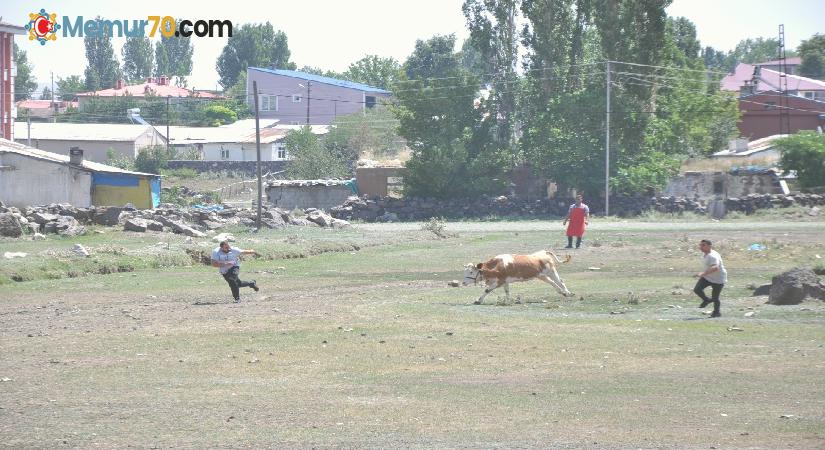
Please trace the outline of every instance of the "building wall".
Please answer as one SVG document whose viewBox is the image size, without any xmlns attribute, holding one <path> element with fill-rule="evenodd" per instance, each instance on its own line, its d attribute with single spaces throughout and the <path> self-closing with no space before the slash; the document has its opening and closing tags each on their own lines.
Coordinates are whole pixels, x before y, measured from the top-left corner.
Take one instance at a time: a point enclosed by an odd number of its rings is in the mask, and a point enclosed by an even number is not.
<svg viewBox="0 0 825 450">
<path fill-rule="evenodd" d="M 663 195 L 690 198 L 696 198 L 704 200 L 719 198 L 743 197 L 752 194 L 764 194 L 783 193 L 775 175 L 767 174 L 755 174 L 735 175 L 723 172 L 688 172 L 683 175 L 673 178 L 665 188 Z"/>
<path fill-rule="evenodd" d="M 386 197 L 389 192 L 398 192 L 402 187 L 404 172 L 404 168 L 380 167 L 360 167 L 356 169 L 356 183 L 358 187 L 359 195 L 365 195 L 369 197 Z"/>
<path fill-rule="evenodd" d="M 776 93 L 766 95 L 753 95 L 739 100 L 739 107 L 742 114 L 738 127 L 741 136 L 753 140 L 781 133 L 780 128 L 780 109 L 771 105 L 779 106 L 781 99 Z M 825 114 L 825 103 L 815 102 L 800 98 L 791 95 L 788 99 L 788 105 L 791 109 L 788 114 L 791 134 L 801 130 L 816 130 L 818 126 L 823 125 L 823 121 L 819 118 L 819 114 Z"/>
<path fill-rule="evenodd" d="M 252 82 L 256 80 L 260 95 L 276 95 L 278 99 L 278 111 L 260 111 L 260 118 L 277 118 L 284 124 L 307 124 L 307 90 L 308 82 L 302 79 L 280 75 L 266 73 L 256 70 L 248 70 L 247 92 L 252 93 Z M 365 93 L 359 90 L 315 82 L 309 82 L 309 104 L 310 124 L 329 124 L 338 116 L 365 111 L 365 95 L 376 97 L 377 103 L 382 98 L 387 98 L 389 94 Z M 292 95 L 301 96 L 301 102 L 293 102 Z"/>
<path fill-rule="evenodd" d="M 92 190 L 92 203 L 96 206 L 124 206 L 130 203 L 136 208 L 141 209 L 151 209 L 153 205 L 151 181 L 149 177 L 125 174 L 95 173 L 92 178 L 93 187 Z"/>
<path fill-rule="evenodd" d="M 208 161 L 257 161 L 256 143 L 205 143 L 203 146 L 203 160 Z M 278 160 L 276 143 L 266 144 L 261 143 L 261 161 L 273 161 Z M 225 159 L 222 155 L 222 150 L 228 151 L 228 155 Z"/>
<path fill-rule="evenodd" d="M 74 168 L 65 164 L 50 162 L 11 153 L 1 153 L 0 158 L 0 172 L 0 200 L 8 205 L 19 207 L 42 205 L 54 203 L 68 203 L 77 207 L 86 207 L 91 206 L 91 195 L 92 177 L 90 172 Z"/>
<path fill-rule="evenodd" d="M 32 139 L 31 146 L 38 149 L 64 155 L 69 155 L 69 151 L 71 147 L 78 147 L 84 151 L 84 158 L 95 162 L 106 163 L 108 159 L 107 153 L 109 149 L 114 150 L 116 154 L 133 158 L 136 156 L 138 147 L 134 141 L 119 142 L 105 141 L 80 141 Z M 17 136 L 16 142 L 27 144 L 27 136 Z"/>
<path fill-rule="evenodd" d="M 13 56 L 13 44 L 14 34 L 6 32 L 0 32 L 0 137 L 9 140 L 13 140 L 14 98 Z"/>
</svg>

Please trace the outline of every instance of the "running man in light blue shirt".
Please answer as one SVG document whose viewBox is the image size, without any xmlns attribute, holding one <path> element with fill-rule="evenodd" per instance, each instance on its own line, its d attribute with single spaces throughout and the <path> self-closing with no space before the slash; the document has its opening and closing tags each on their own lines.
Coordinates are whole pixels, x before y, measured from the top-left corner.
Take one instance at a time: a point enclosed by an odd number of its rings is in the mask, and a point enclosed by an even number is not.
<svg viewBox="0 0 825 450">
<path fill-rule="evenodd" d="M 250 282 L 240 280 L 239 275 L 240 255 L 248 255 L 257 254 L 256 250 L 242 250 L 238 248 L 232 248 L 227 241 L 222 241 L 217 248 L 213 250 L 211 258 L 213 267 L 217 267 L 222 275 L 229 285 L 235 302 L 239 304 L 240 300 L 239 291 L 241 287 L 251 287 L 255 292 L 260 291 L 254 279 Z"/>
</svg>

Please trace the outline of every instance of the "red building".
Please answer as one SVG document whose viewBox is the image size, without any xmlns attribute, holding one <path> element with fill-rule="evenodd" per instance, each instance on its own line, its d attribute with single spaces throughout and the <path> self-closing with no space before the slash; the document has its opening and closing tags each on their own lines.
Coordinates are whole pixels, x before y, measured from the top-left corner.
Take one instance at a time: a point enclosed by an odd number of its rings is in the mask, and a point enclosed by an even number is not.
<svg viewBox="0 0 825 450">
<path fill-rule="evenodd" d="M 803 130 L 815 130 L 820 126 L 825 130 L 825 102 L 794 95 L 787 95 L 787 102 L 783 102 L 782 96 L 779 91 L 767 91 L 743 95 L 739 99 L 739 108 L 742 114 L 738 126 L 741 136 L 753 140 L 769 136 L 780 134 L 783 106 L 787 106 L 787 123 L 791 134 Z"/>
<path fill-rule="evenodd" d="M 14 67 L 13 46 L 15 34 L 25 34 L 25 28 L 3 22 L 0 22 L 0 137 L 9 140 L 13 140 L 14 105 L 14 78 L 16 74 L 16 68 Z"/>
</svg>

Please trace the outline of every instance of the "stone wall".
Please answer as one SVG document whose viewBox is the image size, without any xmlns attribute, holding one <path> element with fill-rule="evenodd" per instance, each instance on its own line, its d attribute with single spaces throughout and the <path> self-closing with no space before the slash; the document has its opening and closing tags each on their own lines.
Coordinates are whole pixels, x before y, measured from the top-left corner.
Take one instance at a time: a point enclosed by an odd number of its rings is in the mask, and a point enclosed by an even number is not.
<svg viewBox="0 0 825 450">
<path fill-rule="evenodd" d="M 779 179 L 773 170 L 764 170 L 757 173 L 700 172 L 686 172 L 682 175 L 672 178 L 664 190 L 664 196 L 685 196 L 696 197 L 705 200 L 717 197 L 741 197 L 753 194 L 779 194 L 783 192 L 779 183 Z"/>
<path fill-rule="evenodd" d="M 351 180 L 281 180 L 268 183 L 265 189 L 267 201 L 274 206 L 291 210 L 297 208 L 303 209 L 314 208 L 328 210 L 343 203 L 354 194 L 353 187 L 355 183 Z"/>
<path fill-rule="evenodd" d="M 532 201 L 520 201 L 504 196 L 492 198 L 482 197 L 471 200 L 449 200 L 380 198 L 370 199 L 351 197 L 343 204 L 330 210 L 333 217 L 348 220 L 359 220 L 368 222 L 383 221 L 407 221 L 424 220 L 433 217 L 443 217 L 449 219 L 482 219 L 506 217 L 519 218 L 554 219 L 566 216 L 570 204 L 575 203 L 572 198 L 557 198 Z M 700 214 L 708 214 L 708 204 L 703 201 L 681 197 L 635 197 L 617 196 L 610 199 L 611 214 L 622 217 L 632 217 L 651 210 L 666 213 L 694 212 Z M 723 202 L 727 212 L 736 211 L 751 213 L 759 209 L 785 207 L 797 205 L 809 207 L 825 205 L 825 196 L 813 194 L 803 194 L 795 196 L 772 194 L 753 194 L 745 197 L 728 199 Z M 592 214 L 602 214 L 604 210 L 602 198 L 587 202 Z"/>
<path fill-rule="evenodd" d="M 248 176 L 257 176 L 256 161 L 214 161 L 192 160 L 172 160 L 168 162 L 168 169 L 175 169 L 188 168 L 200 172 L 223 172 L 242 173 Z M 261 161 L 262 174 L 279 172 L 285 170 L 289 163 L 288 161 Z"/>
</svg>

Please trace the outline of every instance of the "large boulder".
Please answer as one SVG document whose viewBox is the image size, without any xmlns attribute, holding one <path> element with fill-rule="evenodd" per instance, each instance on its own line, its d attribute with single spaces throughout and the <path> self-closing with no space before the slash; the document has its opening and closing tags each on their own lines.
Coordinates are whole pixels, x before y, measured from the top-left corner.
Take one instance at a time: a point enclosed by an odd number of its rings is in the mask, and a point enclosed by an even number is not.
<svg viewBox="0 0 825 450">
<path fill-rule="evenodd" d="M 820 281 L 818 276 L 811 269 L 796 268 L 789 271 L 773 277 L 769 296 L 768 303 L 776 305 L 789 305 L 798 304 L 807 298 L 812 298 L 821 300 L 825 300 L 825 286 Z"/>
<path fill-rule="evenodd" d="M 82 235 L 86 232 L 86 228 L 80 224 L 73 216 L 58 216 L 58 218 L 55 222 L 55 232 L 61 235 L 72 236 Z"/>
<path fill-rule="evenodd" d="M 0 213 L 0 236 L 13 237 L 20 237 L 23 233 L 23 229 L 21 224 L 17 218 L 11 213 Z"/>
<path fill-rule="evenodd" d="M 41 212 L 37 212 L 28 217 L 38 224 L 42 225 L 49 222 L 56 221 L 58 217 L 58 215 Z"/>
<path fill-rule="evenodd" d="M 320 210 L 313 210 L 308 212 L 306 219 L 317 224 L 322 227 L 331 227 L 333 218 L 327 214 Z"/>
<path fill-rule="evenodd" d="M 94 223 L 99 225 L 110 226 L 117 226 L 120 222 L 120 216 L 124 209 L 119 207 L 109 207 L 107 208 L 98 210 L 93 218 Z"/>
<path fill-rule="evenodd" d="M 160 223 L 152 220 L 141 218 L 130 218 L 124 222 L 124 231 L 145 232 L 148 230 L 159 231 L 163 231 L 163 225 Z"/>
</svg>

